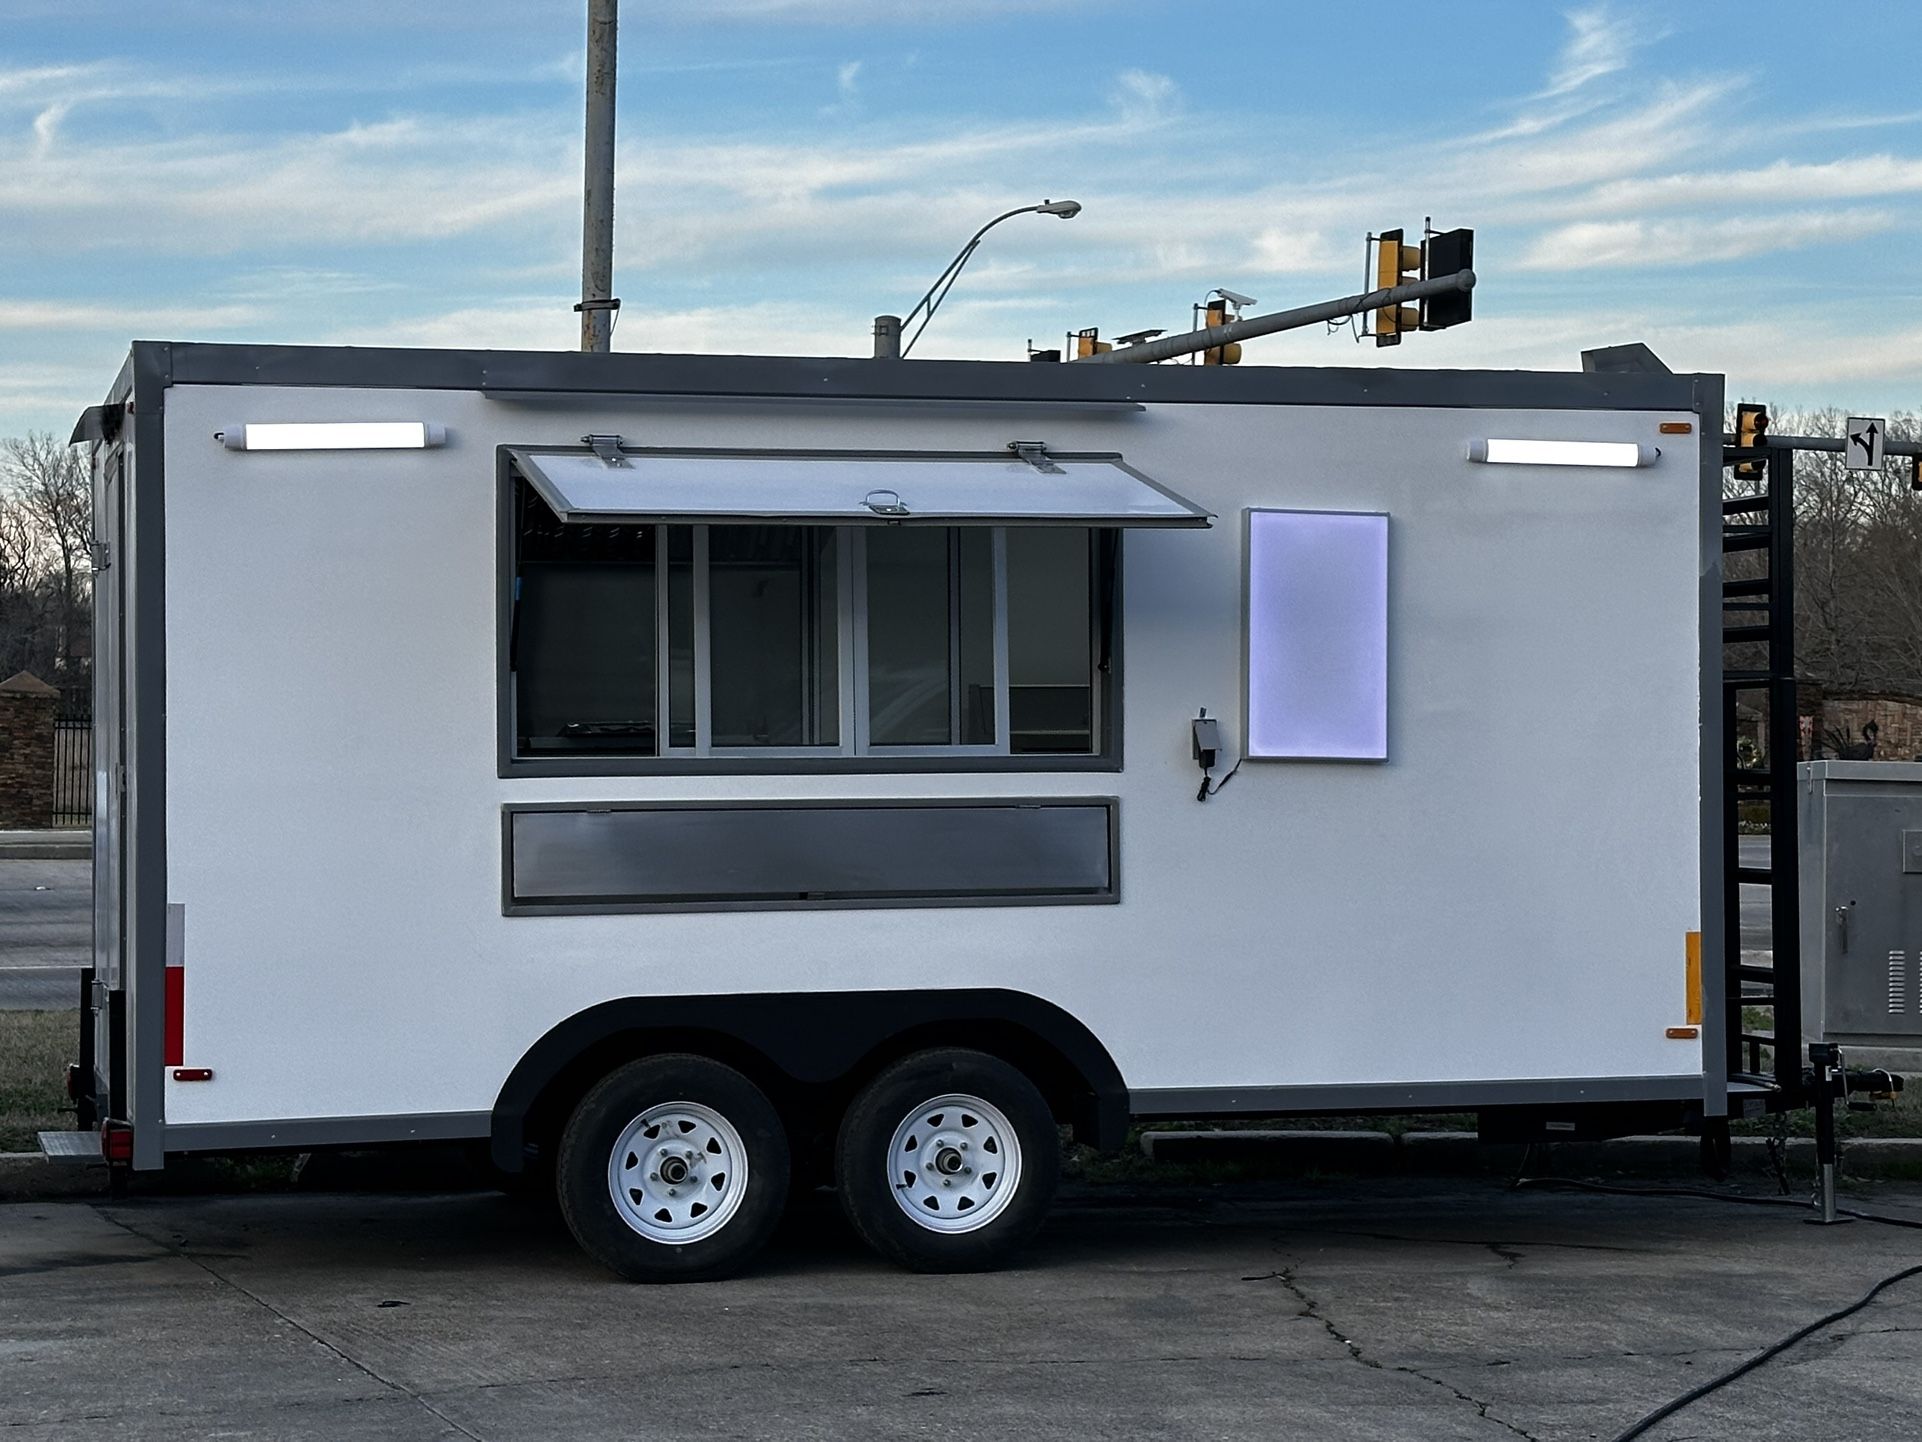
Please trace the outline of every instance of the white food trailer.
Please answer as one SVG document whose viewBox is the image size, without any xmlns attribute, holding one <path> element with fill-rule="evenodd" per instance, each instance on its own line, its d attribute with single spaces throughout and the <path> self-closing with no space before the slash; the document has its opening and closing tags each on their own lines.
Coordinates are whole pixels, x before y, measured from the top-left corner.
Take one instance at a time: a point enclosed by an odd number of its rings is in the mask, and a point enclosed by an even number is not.
<svg viewBox="0 0 1922 1442">
<path fill-rule="evenodd" d="M 108 1157 L 147 1170 L 183 1154 L 486 1138 L 501 1169 L 548 1168 L 581 1244 L 629 1277 L 712 1276 L 743 1264 L 775 1225 L 791 1182 L 834 1181 L 858 1230 L 884 1254 L 923 1269 L 988 1266 L 1038 1226 L 1056 1179 L 1056 1123 L 1111 1148 L 1136 1118 L 1418 1110 L 1475 1111 L 1522 1129 L 1695 1123 L 1728 1115 L 1720 816 L 1720 377 L 563 354 L 142 343 L 76 435 L 92 442 L 97 508 L 96 956 L 79 1093 Z"/>
</svg>

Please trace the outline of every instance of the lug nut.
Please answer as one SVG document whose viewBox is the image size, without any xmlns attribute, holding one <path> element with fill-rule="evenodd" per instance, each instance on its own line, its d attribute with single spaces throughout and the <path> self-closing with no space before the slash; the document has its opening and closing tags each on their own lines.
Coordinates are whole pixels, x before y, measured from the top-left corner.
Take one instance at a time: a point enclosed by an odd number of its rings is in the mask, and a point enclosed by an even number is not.
<svg viewBox="0 0 1922 1442">
<path fill-rule="evenodd" d="M 660 1179 L 658 1172 L 649 1174 L 649 1180 L 653 1182 L 658 1182 Z"/>
<path fill-rule="evenodd" d="M 671 1187 L 668 1190 L 668 1196 L 678 1196 L 678 1189 Z"/>
<path fill-rule="evenodd" d="M 943 1184 L 944 1188 L 951 1188 L 952 1184 L 952 1178 L 943 1178 Z"/>
<path fill-rule="evenodd" d="M 970 1144 L 965 1140 L 959 1141 L 959 1149 L 963 1151 L 967 1150 Z"/>
</svg>

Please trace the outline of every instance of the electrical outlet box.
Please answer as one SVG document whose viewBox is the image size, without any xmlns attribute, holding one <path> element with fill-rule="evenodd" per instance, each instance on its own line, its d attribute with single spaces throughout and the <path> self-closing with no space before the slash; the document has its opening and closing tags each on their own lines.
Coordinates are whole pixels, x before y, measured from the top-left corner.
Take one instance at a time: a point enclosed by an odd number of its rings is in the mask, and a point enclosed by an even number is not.
<svg viewBox="0 0 1922 1442">
<path fill-rule="evenodd" d="M 1193 758 L 1205 769 L 1213 768 L 1221 749 L 1221 744 L 1218 718 L 1198 717 L 1193 720 Z"/>
<path fill-rule="evenodd" d="M 1876 761 L 1822 761 L 1801 765 L 1798 801 L 1801 932 L 1805 1039 L 1850 1045 L 1900 1047 L 1922 1046 L 1922 764 Z"/>
</svg>

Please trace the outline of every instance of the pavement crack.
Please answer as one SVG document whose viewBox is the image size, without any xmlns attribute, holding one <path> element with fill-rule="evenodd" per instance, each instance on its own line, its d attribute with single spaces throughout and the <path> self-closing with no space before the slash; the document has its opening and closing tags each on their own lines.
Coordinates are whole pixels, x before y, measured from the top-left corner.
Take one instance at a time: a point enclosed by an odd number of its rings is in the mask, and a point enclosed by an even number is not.
<svg viewBox="0 0 1922 1442">
<path fill-rule="evenodd" d="M 1491 1412 L 1492 1404 L 1477 1398 L 1446 1381 L 1412 1366 L 1387 1364 L 1368 1355 L 1357 1341 L 1342 1332 L 1323 1311 L 1320 1304 L 1300 1283 L 1293 1268 L 1284 1267 L 1272 1275 L 1300 1304 L 1300 1316 L 1318 1322 L 1329 1336 L 1339 1343 L 1357 1363 L 1374 1370 L 1394 1372 L 1412 1377 L 1445 1390 L 1458 1400 L 1474 1407 L 1480 1417 L 1529 1442 L 1538 1442 L 1534 1435 L 1523 1428 Z M 1520 1261 L 1520 1254 L 1509 1255 L 1491 1244 L 1487 1244 L 1512 1267 Z"/>
<path fill-rule="evenodd" d="M 1507 1254 L 1496 1244 L 1480 1238 L 1433 1236 L 1424 1236 L 1374 1230 L 1327 1228 L 1324 1234 L 1355 1237 L 1370 1240 L 1423 1245 L 1460 1246 L 1497 1250 L 1499 1256 Z M 1525 1239 L 1509 1247 L 1546 1248 L 1626 1254 L 1643 1254 L 1648 1249 L 1610 1244 L 1541 1239 Z"/>
<path fill-rule="evenodd" d="M 1411 1376 L 1445 1390 L 1458 1400 L 1473 1406 L 1481 1418 L 1500 1426 L 1512 1434 L 1529 1442 L 1539 1442 L 1535 1435 L 1519 1425 L 1491 1412 L 1492 1403 L 1477 1398 L 1441 1378 L 1410 1366 L 1395 1366 L 1391 1370 Z"/>
<path fill-rule="evenodd" d="M 1342 1333 L 1320 1309 L 1320 1304 L 1300 1285 L 1293 1268 L 1283 1267 L 1273 1275 L 1300 1305 L 1299 1316 L 1315 1321 L 1360 1364 L 1380 1371 L 1384 1364 L 1367 1356 L 1358 1342 Z"/>
<path fill-rule="evenodd" d="M 445 1426 L 473 1442 L 486 1442 L 480 1435 L 448 1416 L 425 1397 L 406 1385 L 387 1377 L 233 1278 L 224 1274 L 199 1255 L 188 1250 L 184 1246 L 147 1233 L 101 1207 L 94 1210 L 106 1220 L 137 1238 L 159 1247 L 200 1269 L 217 1282 L 233 1290 L 377 1384 L 410 1400 Z"/>
</svg>

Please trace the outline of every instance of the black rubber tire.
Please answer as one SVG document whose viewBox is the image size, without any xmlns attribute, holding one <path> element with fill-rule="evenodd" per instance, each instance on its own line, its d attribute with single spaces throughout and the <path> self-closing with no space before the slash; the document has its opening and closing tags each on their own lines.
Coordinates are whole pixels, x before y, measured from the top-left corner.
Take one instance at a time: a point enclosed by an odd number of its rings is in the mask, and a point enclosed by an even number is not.
<svg viewBox="0 0 1922 1442">
<path fill-rule="evenodd" d="M 578 1104 L 563 1131 L 556 1161 L 556 1192 L 563 1218 L 584 1251 L 632 1282 L 710 1281 L 741 1270 L 770 1238 L 784 1212 L 791 1173 L 787 1135 L 779 1116 L 760 1089 L 739 1072 L 709 1058 L 688 1054 L 664 1054 L 627 1063 L 601 1080 Z M 734 1216 L 717 1232 L 691 1244 L 667 1244 L 640 1235 L 623 1220 L 608 1192 L 607 1169 L 611 1149 L 629 1123 L 647 1108 L 665 1102 L 696 1102 L 722 1114 L 738 1132 L 747 1151 L 747 1190 Z"/>
<path fill-rule="evenodd" d="M 1059 1135 L 1051 1110 L 1036 1086 L 1019 1069 L 996 1057 L 965 1049 L 938 1049 L 914 1054 L 889 1066 L 859 1093 L 843 1118 L 836 1151 L 836 1183 L 844 1211 L 857 1234 L 880 1255 L 913 1271 L 936 1273 L 994 1270 L 1034 1236 L 1049 1211 L 1059 1177 Z M 918 1225 L 894 1200 L 886 1155 L 897 1127 L 910 1112 L 928 1100 L 950 1092 L 977 1096 L 1006 1115 L 1020 1144 L 1022 1161 L 1016 1196 L 993 1221 L 973 1232 L 941 1234 Z"/>
</svg>

